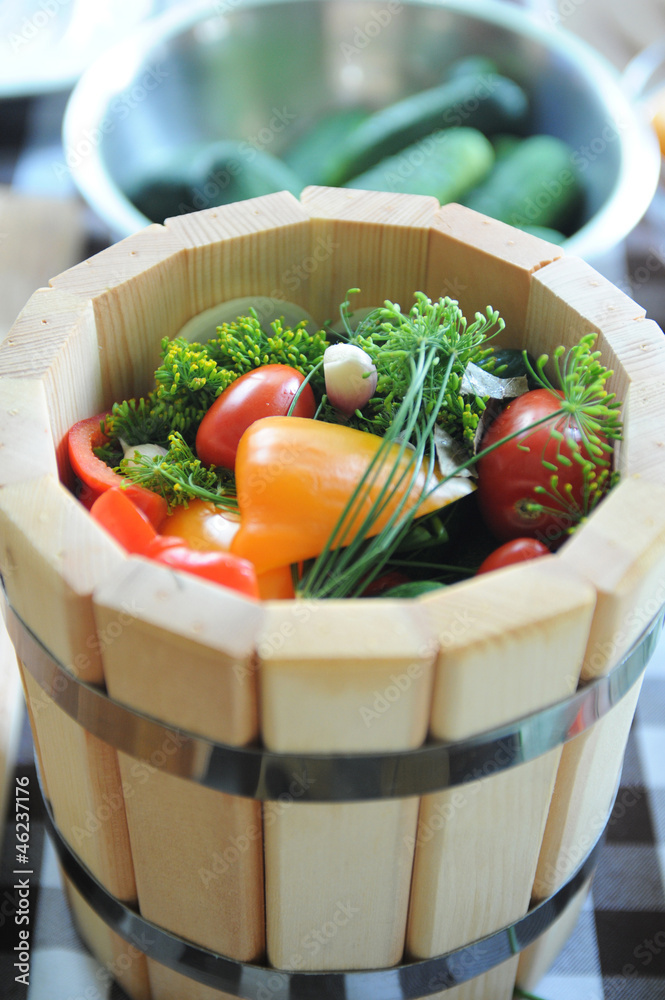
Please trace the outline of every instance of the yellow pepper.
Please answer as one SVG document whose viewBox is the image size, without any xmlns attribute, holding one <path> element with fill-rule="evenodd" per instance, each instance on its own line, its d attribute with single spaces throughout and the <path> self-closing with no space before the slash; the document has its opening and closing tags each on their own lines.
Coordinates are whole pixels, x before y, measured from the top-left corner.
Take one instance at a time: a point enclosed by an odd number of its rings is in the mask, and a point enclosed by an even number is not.
<svg viewBox="0 0 665 1000">
<path fill-rule="evenodd" d="M 347 504 L 383 441 L 381 437 L 344 426 L 295 417 L 267 417 L 254 422 L 240 439 L 235 468 L 241 524 L 231 543 L 231 551 L 252 561 L 259 574 L 280 566 L 316 557 L 323 551 Z M 343 527 L 350 526 L 341 544 L 350 543 L 389 478 L 399 450 L 398 445 L 393 445 L 375 476 L 368 494 Z M 439 487 L 418 505 L 418 515 L 427 514 L 472 491 L 474 487 L 468 478 L 453 478 Z M 412 473 L 410 469 L 399 488 L 391 489 L 391 498 L 366 535 L 375 535 L 384 527 L 404 495 Z M 410 491 L 406 506 L 409 510 L 418 503 L 426 482 L 426 471 L 423 467 Z M 400 461 L 400 472 L 406 471 L 409 460 L 407 452 Z"/>
</svg>

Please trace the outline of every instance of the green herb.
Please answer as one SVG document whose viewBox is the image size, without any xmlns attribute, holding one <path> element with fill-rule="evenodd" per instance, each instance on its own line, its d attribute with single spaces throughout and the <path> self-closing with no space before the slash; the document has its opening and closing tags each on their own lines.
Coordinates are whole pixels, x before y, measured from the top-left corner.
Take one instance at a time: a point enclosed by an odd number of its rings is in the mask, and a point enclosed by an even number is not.
<svg viewBox="0 0 665 1000">
<path fill-rule="evenodd" d="M 476 313 L 474 322 L 469 326 L 456 300 L 445 297 L 433 302 L 420 291 L 415 294 L 415 304 L 405 316 L 398 305 L 388 301 L 365 317 L 353 333 L 349 323 L 349 295 L 358 290 L 352 288 L 341 308 L 341 314 L 350 341 L 365 350 L 372 359 L 378 374 L 376 394 L 352 424 L 378 434 L 386 433 L 406 392 L 412 377 L 409 361 L 422 343 L 434 351 L 423 390 L 424 414 L 429 415 L 436 404 L 438 408 L 437 422 L 451 433 L 461 437 L 471 449 L 479 419 L 485 407 L 485 399 L 462 397 L 459 392 L 464 371 L 470 362 L 491 364 L 491 348 L 484 345 L 503 328 L 504 323 L 496 311 L 488 307 L 485 314 Z M 436 403 L 449 360 L 453 363 L 446 377 L 446 386 L 442 403 Z"/>
<path fill-rule="evenodd" d="M 446 297 L 433 304 L 423 293 L 416 293 L 416 304 L 406 316 L 397 305 L 388 301 L 362 322 L 351 339 L 370 354 L 378 372 L 383 394 L 381 406 L 370 420 L 376 431 L 385 430 L 384 438 L 367 470 L 348 501 L 324 550 L 308 569 L 297 587 L 303 597 L 355 597 L 379 574 L 411 530 L 418 508 L 409 505 L 410 493 L 425 462 L 429 470 L 423 496 L 429 491 L 435 462 L 433 430 L 442 410 L 452 372 L 458 369 L 462 372 L 471 359 L 485 356 L 483 345 L 493 327 L 497 333 L 503 325 L 497 313 L 489 306 L 485 315 L 477 313 L 475 323 L 469 327 L 456 302 Z M 359 515 L 394 445 L 399 445 L 385 483 L 353 538 L 348 539 L 349 527 Z M 402 490 L 402 496 L 385 525 L 378 534 L 368 539 L 368 534 L 384 512 L 396 490 Z M 344 318 L 349 298 L 341 309 Z"/>
<path fill-rule="evenodd" d="M 552 359 L 555 376 L 554 384 L 544 372 L 550 358 L 546 355 L 541 356 L 534 367 L 526 360 L 532 378 L 543 388 L 557 395 L 557 388 L 564 394 L 558 414 L 580 433 L 580 442 L 553 427 L 550 435 L 559 445 L 565 440 L 572 453 L 572 460 L 558 448 L 554 463 L 543 460 L 543 466 L 552 473 L 548 487 L 536 486 L 534 491 L 544 498 L 539 502 L 528 502 L 524 507 L 536 513 L 567 514 L 571 532 L 587 517 L 607 492 L 618 482 L 619 475 L 610 468 L 614 442 L 622 438 L 622 426 L 619 413 L 621 404 L 614 395 L 607 392 L 606 384 L 613 373 L 600 363 L 601 352 L 590 350 L 596 341 L 596 334 L 587 334 L 567 352 L 563 347 L 556 348 Z M 570 484 L 559 486 L 560 468 L 570 467 L 574 461 L 581 465 L 583 473 L 583 495 L 581 504 L 574 498 Z"/>
<path fill-rule="evenodd" d="M 328 344 L 325 333 L 322 329 L 311 335 L 306 328 L 306 320 L 302 321 L 292 328 L 284 326 L 282 317 L 270 323 L 270 334 L 264 331 L 255 310 L 250 308 L 248 316 L 242 316 L 230 323 L 225 323 L 218 327 L 216 336 L 206 344 L 207 355 L 220 366 L 242 374 L 262 365 L 273 364 L 285 364 L 307 375 L 320 364 Z M 323 381 L 321 373 L 315 387 L 323 391 Z"/>
<path fill-rule="evenodd" d="M 169 449 L 165 456 L 148 457 L 137 454 L 122 460 L 117 470 L 133 482 L 163 496 L 172 505 L 186 505 L 190 499 L 196 498 L 208 501 L 228 510 L 237 510 L 237 499 L 232 475 L 223 470 L 205 467 L 192 451 L 179 432 L 174 432 L 169 437 Z"/>
</svg>

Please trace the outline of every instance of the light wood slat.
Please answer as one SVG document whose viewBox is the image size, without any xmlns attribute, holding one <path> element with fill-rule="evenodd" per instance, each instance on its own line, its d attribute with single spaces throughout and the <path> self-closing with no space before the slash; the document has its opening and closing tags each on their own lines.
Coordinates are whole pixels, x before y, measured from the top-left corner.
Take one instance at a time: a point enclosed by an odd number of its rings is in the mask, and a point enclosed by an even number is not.
<svg viewBox="0 0 665 1000">
<path fill-rule="evenodd" d="M 312 275 L 312 301 L 310 310 L 317 322 L 338 321 L 340 304 L 345 300 L 348 289 L 360 286 L 360 294 L 352 296 L 352 308 L 382 305 L 386 299 L 399 303 L 405 312 L 414 304 L 414 292 L 421 289 L 427 264 L 429 229 L 439 207 L 437 200 L 429 197 L 308 186 L 301 194 L 302 205 L 311 217 L 313 247 L 322 247 L 322 263 Z"/>
<path fill-rule="evenodd" d="M 536 990 L 540 982 L 559 954 L 574 930 L 591 888 L 591 879 L 588 879 L 562 913 L 546 932 L 520 954 L 519 959 L 516 985 L 527 992 Z"/>
<path fill-rule="evenodd" d="M 421 601 L 440 644 L 432 704 L 431 733 L 436 739 L 459 740 L 523 716 L 574 691 L 587 640 L 595 596 L 592 588 L 552 556 L 474 579 Z M 413 959 L 440 955 L 499 929 L 525 915 L 560 753 L 558 748 L 531 762 L 495 775 L 500 759 L 478 770 L 478 780 L 423 799 L 418 827 L 406 953 Z"/>
<path fill-rule="evenodd" d="M 644 353 L 653 362 L 656 355 L 663 360 L 663 345 L 659 343 L 652 323 L 645 325 L 645 310 L 580 258 L 565 256 L 534 273 L 530 287 L 524 347 L 535 355 L 549 354 L 561 344 L 570 347 L 584 335 L 593 332 L 597 333 L 596 349 L 601 350 L 605 366 L 617 371 L 616 376 L 608 385 L 623 400 L 628 384 L 621 368 L 636 375 L 642 370 Z"/>
<path fill-rule="evenodd" d="M 152 225 L 51 279 L 51 286 L 85 301 L 91 300 L 100 354 L 103 398 L 107 407 L 114 401 L 137 396 L 152 386 L 154 371 L 159 362 L 159 351 L 162 337 L 173 337 L 196 310 L 189 299 L 184 245 L 175 234 L 159 225 Z"/>
<path fill-rule="evenodd" d="M 637 377 L 632 380 L 624 397 L 625 403 L 623 410 L 624 429 L 623 438 L 619 445 L 616 466 L 622 474 L 640 475 L 650 482 L 665 485 L 665 428 L 663 424 L 663 402 L 665 398 L 665 364 L 658 359 L 653 365 L 649 376 L 644 378 Z M 662 331 L 656 326 L 662 346 L 665 341 Z M 640 326 L 647 326 L 646 321 Z"/>
<path fill-rule="evenodd" d="M 19 483 L 37 479 L 45 474 L 58 475 L 58 471 L 44 382 L 34 379 L 23 379 L 1 378 L 0 383 L 0 488 L 11 483 Z"/>
<path fill-rule="evenodd" d="M 11 390 L 8 380 L 41 380 L 49 415 L 50 433 L 55 449 L 60 477 L 68 483 L 70 476 L 65 437 L 72 423 L 101 411 L 103 404 L 99 355 L 92 306 L 65 292 L 42 288 L 33 294 L 16 320 L 0 348 L 0 398 L 4 399 Z M 72 379 L 72 371 L 85 373 L 84 377 Z M 24 443 L 24 434 L 18 434 L 16 440 Z M 1 440 L 6 439 L 0 426 Z"/>
<path fill-rule="evenodd" d="M 104 682 L 90 595 L 96 583 L 123 561 L 123 554 L 63 486 L 50 476 L 41 479 L 7 486 L 0 490 L 0 563 L 11 605 L 48 648 L 73 673 L 92 684 Z M 114 895 L 133 903 L 136 893 L 116 753 L 84 730 L 59 708 L 25 671 L 24 679 L 48 793 L 60 831 L 88 867 Z"/>
<path fill-rule="evenodd" d="M 416 606 L 386 600 L 374 602 L 268 603 L 265 623 L 259 636 L 261 721 L 264 743 L 273 750 L 327 752 L 409 748 L 422 742 L 426 732 L 434 645 Z M 278 968 L 326 969 L 387 967 L 402 957 L 418 799 L 331 804 L 298 802 L 307 775 L 294 775 L 293 799 L 264 806 L 268 960 Z"/>
<path fill-rule="evenodd" d="M 95 615 L 100 636 L 110 632 L 113 623 L 126 613 L 132 621 L 102 650 L 109 694 L 120 702 L 157 717 L 176 729 L 189 730 L 225 743 L 244 745 L 257 737 L 257 709 L 252 637 L 261 618 L 261 607 L 222 588 L 139 559 L 129 559 L 117 574 L 111 573 L 94 595 Z M 264 949 L 263 870 L 260 802 L 215 792 L 156 769 L 152 755 L 144 762 L 119 754 L 141 914 L 161 926 L 230 957 L 246 961 L 260 958 Z M 166 760 L 186 738 L 175 733 L 158 753 Z M 159 975 L 161 983 L 172 975 L 164 969 Z"/>
<path fill-rule="evenodd" d="M 582 573 L 596 587 L 598 598 L 582 672 L 583 679 L 591 679 L 607 672 L 628 651 L 665 600 L 665 488 L 636 477 L 625 479 L 600 505 L 582 531 L 577 532 L 561 550 L 561 561 Z M 603 719 L 565 745 L 534 884 L 534 897 L 543 898 L 562 884 L 593 845 L 608 816 L 620 771 L 625 747 L 640 688 L 640 683 Z"/>
<path fill-rule="evenodd" d="M 458 301 L 467 319 L 471 322 L 477 310 L 484 314 L 488 304 L 499 311 L 506 324 L 505 330 L 495 338 L 494 344 L 517 348 L 524 347 L 524 333 L 532 275 L 545 265 L 563 256 L 563 250 L 559 247 L 457 204 L 448 204 L 441 207 L 433 220 L 430 238 L 428 266 L 424 290 L 433 300 L 446 295 Z"/>
<path fill-rule="evenodd" d="M 312 242 L 309 216 L 295 197 L 286 191 L 238 203 L 167 219 L 165 227 L 187 247 L 188 298 L 191 303 L 191 316 L 219 303 L 250 295 L 268 297 L 276 302 L 289 301 L 309 310 L 310 274 L 328 260 L 329 249 Z"/>
<path fill-rule="evenodd" d="M 146 944 L 139 939 L 134 943 L 126 941 L 112 931 L 86 902 L 64 873 L 61 872 L 68 900 L 78 930 L 87 947 L 104 967 L 104 972 L 97 971 L 96 978 L 99 983 L 100 996 L 112 978 L 116 980 L 132 1000 L 162 1000 L 157 993 L 151 992 L 146 959 L 140 948 Z"/>
</svg>

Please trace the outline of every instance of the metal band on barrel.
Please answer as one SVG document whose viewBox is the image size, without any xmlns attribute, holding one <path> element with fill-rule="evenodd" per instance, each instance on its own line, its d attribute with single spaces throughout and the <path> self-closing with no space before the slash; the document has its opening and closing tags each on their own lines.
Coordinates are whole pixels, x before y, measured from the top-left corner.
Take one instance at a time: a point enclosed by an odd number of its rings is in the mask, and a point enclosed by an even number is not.
<svg viewBox="0 0 665 1000">
<path fill-rule="evenodd" d="M 571 696 L 534 713 L 476 736 L 451 743 L 431 742 L 415 749 L 389 752 L 320 754 L 278 753 L 259 747 L 230 746 L 175 728 L 113 700 L 100 689 L 81 681 L 61 665 L 8 604 L 7 627 L 23 666 L 44 690 L 46 696 L 89 732 L 112 747 L 152 767 L 225 793 L 266 801 L 277 800 L 319 802 L 366 801 L 427 795 L 476 780 L 527 762 L 559 746 L 590 727 L 624 697 L 643 672 L 659 638 L 662 610 L 631 650 L 611 672 L 587 684 Z"/>
<path fill-rule="evenodd" d="M 520 952 L 548 930 L 591 875 L 597 863 L 604 836 L 604 832 L 568 882 L 550 897 L 537 905 L 512 925 L 445 955 L 383 969 L 362 971 L 308 972 L 286 971 L 234 960 L 198 946 L 152 923 L 108 892 L 81 861 L 57 829 L 49 804 L 44 798 L 45 822 L 66 876 L 87 903 L 111 929 L 150 958 L 191 979 L 244 1000 L 343 1000 L 351 997 L 372 1000 L 414 1000 L 447 990 L 487 972 Z"/>
</svg>

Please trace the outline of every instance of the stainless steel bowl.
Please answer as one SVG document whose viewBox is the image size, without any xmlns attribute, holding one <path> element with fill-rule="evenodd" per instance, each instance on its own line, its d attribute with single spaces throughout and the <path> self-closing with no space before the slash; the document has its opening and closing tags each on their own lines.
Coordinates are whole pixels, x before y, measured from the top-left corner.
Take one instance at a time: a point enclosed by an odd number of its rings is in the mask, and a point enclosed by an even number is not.
<svg viewBox="0 0 665 1000">
<path fill-rule="evenodd" d="M 660 159 L 656 139 L 622 93 L 616 72 L 593 50 L 573 36 L 499 0 L 304 0 L 208 0 L 170 9 L 104 55 L 86 72 L 71 95 L 63 125 L 67 163 L 84 197 L 118 238 L 140 229 L 150 221 L 127 198 L 139 178 L 189 143 L 232 138 L 269 152 L 278 155 L 297 134 L 324 111 L 359 103 L 379 107 L 439 82 L 446 64 L 466 54 L 487 54 L 527 91 L 531 105 L 531 131 L 557 134 L 570 144 L 586 190 L 582 226 L 564 245 L 567 251 L 584 257 L 615 280 L 625 237 L 645 212 L 657 187 Z"/>
</svg>

